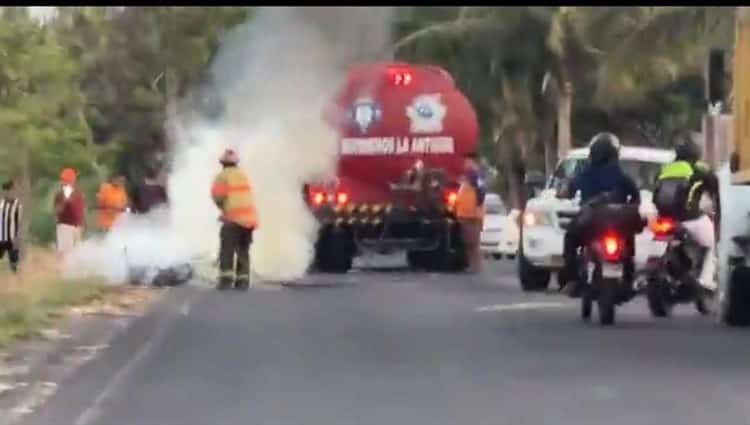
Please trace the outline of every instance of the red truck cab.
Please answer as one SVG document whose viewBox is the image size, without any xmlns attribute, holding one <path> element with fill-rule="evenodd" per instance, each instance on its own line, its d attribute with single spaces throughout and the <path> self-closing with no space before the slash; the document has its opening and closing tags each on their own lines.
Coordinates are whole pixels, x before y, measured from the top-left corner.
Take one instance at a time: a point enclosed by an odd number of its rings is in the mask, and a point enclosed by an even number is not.
<svg viewBox="0 0 750 425">
<path fill-rule="evenodd" d="M 432 217 L 427 218 L 412 205 L 400 205 L 392 187 L 417 160 L 421 160 L 426 169 L 441 170 L 445 179 L 445 190 L 455 190 L 457 178 L 462 171 L 466 155 L 475 152 L 478 135 L 478 127 L 476 115 L 470 103 L 456 87 L 453 78 L 441 67 L 393 62 L 380 62 L 355 65 L 350 68 L 347 79 L 326 113 L 326 118 L 337 130 L 339 137 L 339 156 L 336 187 L 310 186 L 307 191 L 308 201 L 322 222 L 319 249 L 350 258 L 338 261 L 318 257 L 319 268 L 332 271 L 350 268 L 351 257 L 365 248 L 384 251 L 394 247 L 407 249 L 412 257 L 423 257 L 434 250 L 435 240 L 453 232 L 442 228 L 425 229 L 425 221 L 439 221 Z M 399 208 L 408 210 L 408 214 L 399 214 Z M 449 222 L 446 216 L 439 226 Z M 327 267 L 334 262 L 340 267 Z M 453 199 L 449 194 L 446 201 Z"/>
</svg>

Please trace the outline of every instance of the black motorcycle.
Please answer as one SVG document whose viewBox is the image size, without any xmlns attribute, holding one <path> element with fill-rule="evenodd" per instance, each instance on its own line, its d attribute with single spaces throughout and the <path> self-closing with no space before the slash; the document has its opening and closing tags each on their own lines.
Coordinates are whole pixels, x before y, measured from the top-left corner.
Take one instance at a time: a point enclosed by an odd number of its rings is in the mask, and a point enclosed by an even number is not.
<svg viewBox="0 0 750 425">
<path fill-rule="evenodd" d="M 705 255 L 708 250 L 692 240 L 684 227 L 674 219 L 664 216 L 659 216 L 649 224 L 655 240 L 665 241 L 667 245 L 665 251 L 661 257 L 650 258 L 637 284 L 640 291 L 645 293 L 651 313 L 656 317 L 666 317 L 670 315 L 673 308 L 676 304 L 693 303 L 701 314 L 706 315 L 710 313 L 700 283 L 696 278 L 698 274 Z"/>
<path fill-rule="evenodd" d="M 637 293 L 633 290 L 634 251 L 634 237 L 646 227 L 639 214 L 637 205 L 627 204 L 599 204 L 587 211 L 594 216 L 588 229 L 587 242 L 578 254 L 578 279 L 581 292 L 581 315 L 584 321 L 590 321 L 594 303 L 597 304 L 600 323 L 604 325 L 612 325 L 615 320 L 616 307 L 633 299 Z"/>
</svg>

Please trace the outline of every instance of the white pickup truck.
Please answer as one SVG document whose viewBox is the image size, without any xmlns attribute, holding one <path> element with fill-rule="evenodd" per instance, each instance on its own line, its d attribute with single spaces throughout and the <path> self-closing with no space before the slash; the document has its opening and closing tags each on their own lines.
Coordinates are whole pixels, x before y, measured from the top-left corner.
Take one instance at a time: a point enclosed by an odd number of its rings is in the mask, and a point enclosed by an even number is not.
<svg viewBox="0 0 750 425">
<path fill-rule="evenodd" d="M 536 197 L 528 200 L 522 216 L 521 237 L 518 259 L 518 270 L 522 289 L 526 291 L 541 290 L 548 288 L 552 272 L 556 272 L 563 268 L 563 239 L 566 227 L 570 220 L 564 216 L 577 211 L 579 207 L 577 199 L 569 200 L 557 199 L 556 194 L 562 184 L 568 181 L 585 167 L 588 159 L 589 148 L 579 148 L 571 151 L 565 159 L 560 162 L 555 172 L 549 179 L 544 190 Z M 636 183 L 641 191 L 641 214 L 647 217 L 655 215 L 656 211 L 651 201 L 653 186 L 663 165 L 673 160 L 674 154 L 672 150 L 642 147 L 622 146 L 620 150 L 620 163 L 623 169 Z M 637 268 L 644 265 L 650 256 L 660 256 L 665 248 L 664 242 L 654 241 L 651 233 L 647 227 L 643 232 L 636 237 L 636 262 Z M 558 284 L 564 284 L 558 276 Z"/>
</svg>

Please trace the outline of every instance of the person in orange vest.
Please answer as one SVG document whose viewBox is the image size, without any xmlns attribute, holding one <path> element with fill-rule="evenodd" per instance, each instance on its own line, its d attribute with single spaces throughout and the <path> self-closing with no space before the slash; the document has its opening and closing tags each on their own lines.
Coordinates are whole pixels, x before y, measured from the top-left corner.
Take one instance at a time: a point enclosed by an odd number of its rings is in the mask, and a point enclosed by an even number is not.
<svg viewBox="0 0 750 425">
<path fill-rule="evenodd" d="M 125 178 L 121 176 L 115 176 L 110 182 L 106 182 L 101 185 L 97 195 L 97 223 L 100 230 L 105 231 L 109 231 L 114 223 L 121 214 L 128 210 L 129 201 L 125 186 Z"/>
<path fill-rule="evenodd" d="M 250 281 L 250 268 L 249 249 L 252 242 L 253 231 L 256 227 L 257 221 L 251 185 L 248 177 L 238 166 L 239 159 L 237 153 L 231 149 L 227 149 L 219 160 L 224 169 L 214 180 L 211 191 L 213 200 L 221 212 L 222 227 L 220 231 L 219 278 L 217 289 L 222 290 L 229 289 L 233 283 L 236 290 L 248 290 Z"/>
<path fill-rule="evenodd" d="M 484 214 L 483 201 L 484 203 L 484 189 L 481 183 L 479 175 L 478 167 L 472 157 L 466 159 L 465 173 L 459 179 L 460 186 L 455 203 L 455 213 L 461 227 L 462 237 L 465 247 L 466 259 L 468 266 L 468 271 L 475 273 L 480 271 L 481 267 L 480 237 Z"/>
</svg>

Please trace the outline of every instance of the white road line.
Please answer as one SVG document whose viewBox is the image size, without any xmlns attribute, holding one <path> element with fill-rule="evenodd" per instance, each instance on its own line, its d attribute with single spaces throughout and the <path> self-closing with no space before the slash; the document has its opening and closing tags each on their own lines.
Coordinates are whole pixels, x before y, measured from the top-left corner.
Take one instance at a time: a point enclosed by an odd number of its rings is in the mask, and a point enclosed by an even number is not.
<svg viewBox="0 0 750 425">
<path fill-rule="evenodd" d="M 131 373 L 145 358 L 158 342 L 162 340 L 178 319 L 177 315 L 176 317 L 166 320 L 157 331 L 117 373 L 109 380 L 104 389 L 88 408 L 84 410 L 75 422 L 75 425 L 86 425 L 90 424 L 100 416 L 102 406 L 107 400 L 112 398 L 116 390 L 125 380 Z M 185 303 L 190 304 L 195 303 L 204 292 L 199 292 Z"/>
<path fill-rule="evenodd" d="M 576 304 L 571 303 L 551 302 L 529 302 L 523 303 L 504 304 L 488 305 L 489 306 L 478 307 L 475 311 L 480 313 L 485 312 L 519 311 L 525 310 L 544 309 L 566 308 L 575 306 Z"/>
</svg>

